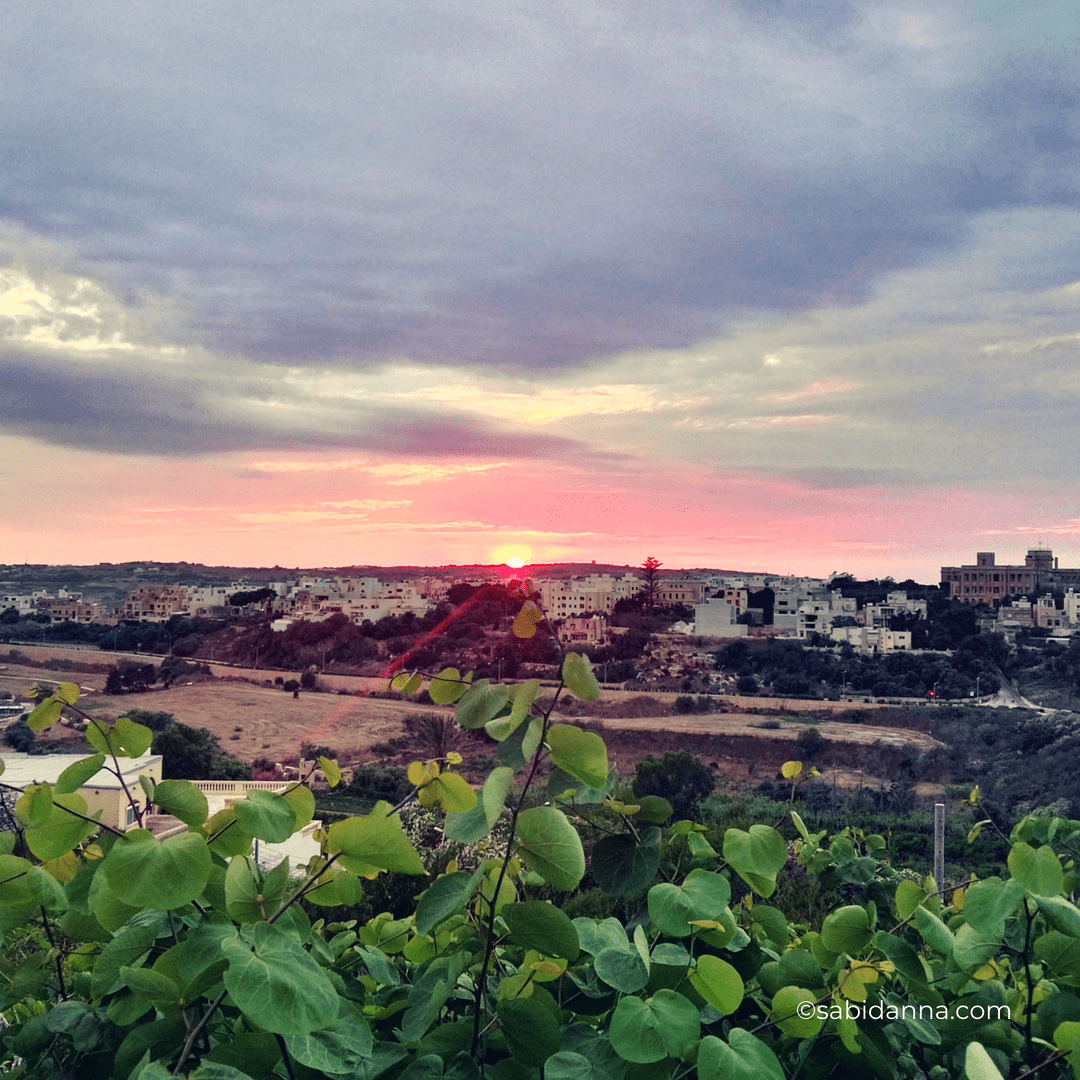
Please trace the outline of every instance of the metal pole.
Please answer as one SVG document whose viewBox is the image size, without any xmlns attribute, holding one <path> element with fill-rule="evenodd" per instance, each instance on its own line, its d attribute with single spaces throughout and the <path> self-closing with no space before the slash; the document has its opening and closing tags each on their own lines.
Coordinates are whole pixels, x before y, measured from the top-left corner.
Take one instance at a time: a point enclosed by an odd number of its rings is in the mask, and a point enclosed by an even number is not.
<svg viewBox="0 0 1080 1080">
<path fill-rule="evenodd" d="M 935 803 L 934 818 L 934 862 L 933 871 L 936 888 L 939 895 L 944 903 L 944 860 L 945 838 L 945 814 L 946 808 L 944 803 Z"/>
</svg>

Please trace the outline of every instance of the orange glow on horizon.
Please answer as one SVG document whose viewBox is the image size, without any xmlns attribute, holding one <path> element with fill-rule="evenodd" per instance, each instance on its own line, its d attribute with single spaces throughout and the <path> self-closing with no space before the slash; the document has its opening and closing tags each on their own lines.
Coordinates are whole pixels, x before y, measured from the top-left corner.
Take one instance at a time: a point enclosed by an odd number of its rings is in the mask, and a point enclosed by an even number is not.
<svg viewBox="0 0 1080 1080">
<path fill-rule="evenodd" d="M 532 551 L 529 547 L 517 544 L 505 544 L 493 548 L 491 552 L 491 560 L 493 564 L 502 563 L 513 569 L 519 569 L 530 564 L 532 557 Z"/>
</svg>

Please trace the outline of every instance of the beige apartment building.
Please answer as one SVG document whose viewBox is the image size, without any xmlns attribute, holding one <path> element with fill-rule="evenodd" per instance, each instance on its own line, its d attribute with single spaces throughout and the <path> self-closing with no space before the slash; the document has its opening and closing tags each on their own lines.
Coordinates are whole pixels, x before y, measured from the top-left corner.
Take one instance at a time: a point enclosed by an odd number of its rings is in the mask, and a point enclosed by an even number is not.
<svg viewBox="0 0 1080 1080">
<path fill-rule="evenodd" d="M 941 567 L 941 587 L 950 597 L 971 604 L 992 604 L 1008 595 L 1013 596 L 1056 587 L 1063 588 L 1080 585 L 1080 569 L 1061 568 L 1049 548 L 1036 548 L 1028 551 L 1023 565 L 997 564 L 994 552 L 979 552 L 976 556 L 976 564 Z"/>
</svg>

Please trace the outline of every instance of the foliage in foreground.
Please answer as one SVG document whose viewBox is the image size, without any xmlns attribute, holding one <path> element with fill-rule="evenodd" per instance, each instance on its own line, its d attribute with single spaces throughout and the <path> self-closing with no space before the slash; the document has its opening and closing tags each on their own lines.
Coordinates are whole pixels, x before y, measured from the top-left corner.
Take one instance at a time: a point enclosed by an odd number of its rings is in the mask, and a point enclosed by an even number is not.
<svg viewBox="0 0 1080 1080">
<path fill-rule="evenodd" d="M 726 829 L 718 852 L 691 819 L 672 820 L 670 803 L 655 795 L 614 800 L 606 749 L 599 735 L 550 719 L 561 693 L 591 700 L 599 691 L 586 656 L 565 655 L 552 705 L 537 712 L 538 681 L 499 686 L 447 668 L 426 681 L 431 699 L 454 707 L 460 727 L 485 730 L 498 743 L 498 765 L 477 793 L 455 771 L 456 751 L 409 766 L 412 797 L 442 814 L 445 836 L 464 845 L 506 836 L 473 870 L 452 864 L 432 881 L 394 806 L 386 802 L 318 832 L 322 852 L 292 875 L 286 862 L 266 872 L 251 858 L 253 840 L 280 843 L 311 821 L 315 800 L 306 786 L 292 783 L 279 794 L 257 790 L 212 817 L 196 784 L 172 778 L 130 794 L 140 826 L 124 835 L 96 823 L 77 792 L 96 771 L 149 748 L 151 730 L 125 717 L 110 725 L 91 719 L 86 733 L 96 753 L 66 771 L 56 785 L 34 784 L 20 796 L 0 856 L 0 910 L 10 941 L 19 941 L 0 966 L 0 1005 L 9 1024 L 2 1059 L 24 1077 L 223 1080 L 480 1077 L 544 1080 L 681 1078 L 777 1080 L 824 1076 L 993 1080 L 1004 1075 L 1080 1076 L 1080 912 L 1076 905 L 1080 821 L 1029 817 L 1015 827 L 1002 876 L 938 888 L 889 867 L 883 837 L 851 828 L 831 837 L 809 831 L 794 811 L 792 844 L 770 823 Z M 359 901 L 365 880 L 385 874 L 415 875 L 420 897 L 408 917 L 328 924 L 311 915 Z M 639 910 L 632 920 L 572 918 L 533 891 L 569 893 L 583 880 L 588 862 L 576 824 L 601 835 L 591 848 L 591 876 L 605 892 Z M 818 875 L 850 898 L 812 927 L 796 923 L 770 902 L 788 871 Z M 42 730 L 78 703 L 78 688 L 64 683 L 32 713 L 30 725 Z M 142 825 L 147 805 L 185 822 L 188 830 L 160 841 Z M 544 617 L 530 597 L 515 620 L 514 632 L 526 637 Z M 425 678 L 405 671 L 394 682 L 404 693 L 420 692 Z M 800 762 L 783 767 L 793 794 L 802 776 Z M 320 764 L 332 784 L 341 779 L 333 761 Z M 525 805 L 539 790 L 544 805 Z"/>
</svg>

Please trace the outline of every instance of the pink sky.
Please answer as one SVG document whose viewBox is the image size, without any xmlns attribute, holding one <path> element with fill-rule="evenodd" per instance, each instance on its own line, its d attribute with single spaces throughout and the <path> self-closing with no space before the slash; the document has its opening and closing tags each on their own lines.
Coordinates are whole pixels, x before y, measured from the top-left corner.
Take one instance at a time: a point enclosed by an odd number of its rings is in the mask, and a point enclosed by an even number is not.
<svg viewBox="0 0 1080 1080">
<path fill-rule="evenodd" d="M 48 497 L 0 524 L 0 560 L 82 564 L 154 559 L 241 565 L 303 566 L 486 563 L 519 557 L 530 563 L 594 560 L 638 565 L 650 553 L 670 568 L 704 566 L 822 576 L 835 571 L 934 582 L 941 564 L 971 561 L 975 550 L 997 550 L 1000 561 L 1020 561 L 1028 547 L 1049 543 L 1069 566 L 1078 560 L 1075 524 L 1055 525 L 1056 492 L 1030 490 L 1022 496 L 960 489 L 814 488 L 792 481 L 690 467 L 616 470 L 600 475 L 569 463 L 457 462 L 454 467 L 430 462 L 345 459 L 331 455 L 229 455 L 207 459 L 124 458 L 51 446 L 22 453 L 24 492 L 48 491 Z M 1001 521 L 1031 521 L 1004 531 Z"/>
<path fill-rule="evenodd" d="M 833 571 L 927 581 L 984 549 L 1015 562 L 1040 542 L 1080 566 L 1080 148 L 1069 103 L 1080 98 L 1080 23 L 1061 5 L 979 7 L 956 0 L 895 8 L 869 0 L 835 2 L 534 5 L 524 12 L 499 0 L 472 0 L 467 14 L 430 0 L 319 5 L 302 21 L 276 0 L 267 0 L 256 25 L 231 4 L 197 10 L 100 0 L 50 22 L 17 5 L 0 36 L 6 110 L 0 149 L 0 563 L 177 560 L 231 565 L 449 564 L 512 558 L 705 566 L 823 576 Z"/>
</svg>

